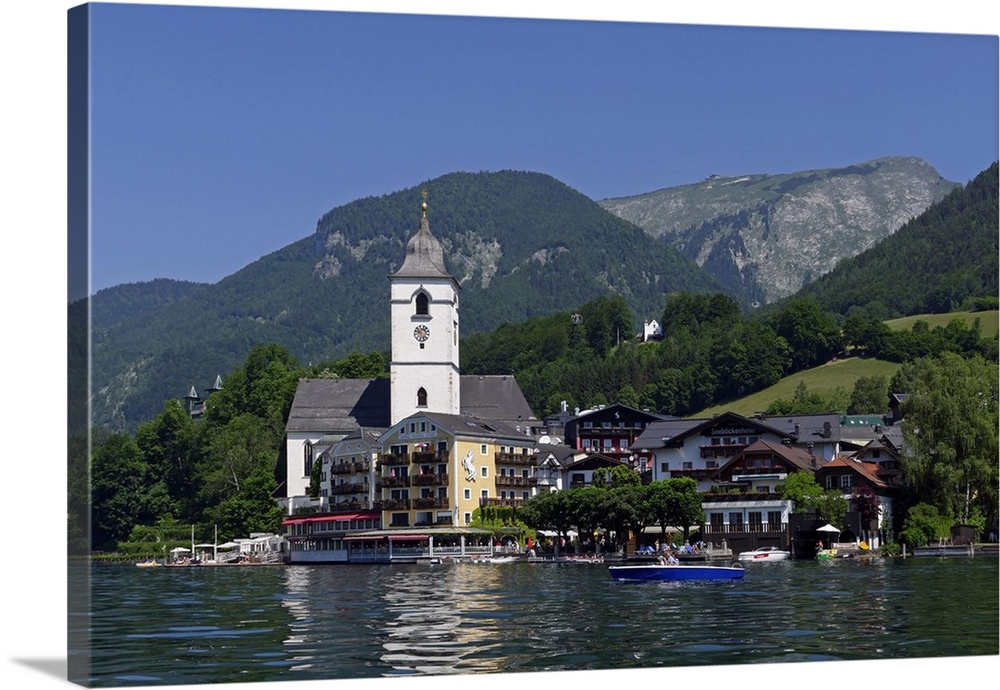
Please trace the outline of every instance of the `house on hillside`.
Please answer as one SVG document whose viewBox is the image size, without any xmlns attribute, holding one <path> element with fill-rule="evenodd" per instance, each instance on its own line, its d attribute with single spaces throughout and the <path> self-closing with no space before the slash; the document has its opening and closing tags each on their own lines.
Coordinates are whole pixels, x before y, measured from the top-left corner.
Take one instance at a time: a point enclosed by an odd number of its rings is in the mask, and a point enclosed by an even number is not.
<svg viewBox="0 0 1000 690">
<path fill-rule="evenodd" d="M 705 419 L 672 419 L 650 422 L 632 445 L 633 452 L 640 458 L 649 458 L 652 481 L 681 477 L 690 477 L 696 481 L 700 492 L 708 491 L 715 483 L 714 476 L 722 466 L 748 446 L 762 439 L 778 444 L 795 440 L 795 436 L 756 418 L 747 418 L 730 411 L 716 417 Z"/>
<path fill-rule="evenodd" d="M 641 341 L 645 342 L 662 340 L 664 336 L 664 332 L 662 327 L 655 319 L 648 322 L 644 322 L 643 329 L 641 336 Z"/>
<path fill-rule="evenodd" d="M 565 442 L 569 447 L 585 453 L 600 454 L 627 464 L 640 473 L 647 471 L 650 467 L 651 453 L 633 453 L 632 445 L 651 423 L 676 418 L 636 409 L 620 403 L 586 411 L 570 419 L 565 425 Z"/>
</svg>

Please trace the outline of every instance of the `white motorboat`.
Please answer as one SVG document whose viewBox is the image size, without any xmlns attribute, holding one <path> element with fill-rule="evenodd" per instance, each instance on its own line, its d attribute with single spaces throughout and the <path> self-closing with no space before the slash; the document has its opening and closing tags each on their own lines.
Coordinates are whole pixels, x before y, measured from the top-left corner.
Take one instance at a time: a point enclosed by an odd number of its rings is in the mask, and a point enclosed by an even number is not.
<svg viewBox="0 0 1000 690">
<path fill-rule="evenodd" d="M 742 552 L 737 555 L 740 562 L 780 561 L 789 559 L 792 554 L 788 551 L 782 550 L 774 546 L 764 546 L 752 551 Z"/>
</svg>

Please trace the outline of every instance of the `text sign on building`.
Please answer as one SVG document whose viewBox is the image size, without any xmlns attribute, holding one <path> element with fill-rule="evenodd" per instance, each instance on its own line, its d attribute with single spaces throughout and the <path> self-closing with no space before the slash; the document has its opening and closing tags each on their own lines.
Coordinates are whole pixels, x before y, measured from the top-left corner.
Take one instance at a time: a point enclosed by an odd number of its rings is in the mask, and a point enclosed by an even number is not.
<svg viewBox="0 0 1000 690">
<path fill-rule="evenodd" d="M 749 436 L 758 434 L 758 430 L 751 427 L 727 426 L 718 426 L 710 429 L 703 433 L 704 436 Z"/>
</svg>

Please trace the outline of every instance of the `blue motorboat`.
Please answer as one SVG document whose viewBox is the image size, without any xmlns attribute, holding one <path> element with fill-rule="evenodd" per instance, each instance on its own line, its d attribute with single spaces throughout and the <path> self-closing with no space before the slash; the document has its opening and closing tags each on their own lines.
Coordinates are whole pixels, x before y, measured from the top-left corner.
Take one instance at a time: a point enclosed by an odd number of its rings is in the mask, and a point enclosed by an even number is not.
<svg viewBox="0 0 1000 690">
<path fill-rule="evenodd" d="M 676 581 L 699 580 L 723 580 L 742 579 L 744 575 L 744 568 L 738 564 L 730 566 L 684 565 L 632 565 L 610 566 L 609 571 L 613 580 L 624 581 Z"/>
</svg>

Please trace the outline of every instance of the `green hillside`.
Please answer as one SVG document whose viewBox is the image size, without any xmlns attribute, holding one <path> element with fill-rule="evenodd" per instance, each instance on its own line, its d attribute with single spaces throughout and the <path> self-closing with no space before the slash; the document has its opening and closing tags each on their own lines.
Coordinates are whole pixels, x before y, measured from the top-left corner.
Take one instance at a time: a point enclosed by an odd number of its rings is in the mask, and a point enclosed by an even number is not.
<svg viewBox="0 0 1000 690">
<path fill-rule="evenodd" d="M 826 364 L 785 377 L 773 386 L 732 402 L 707 408 L 693 417 L 707 417 L 729 411 L 746 416 L 764 411 L 776 399 L 791 400 L 798 385 L 804 382 L 809 391 L 826 395 L 841 387 L 850 393 L 856 380 L 862 377 L 883 376 L 889 379 L 899 370 L 900 364 L 873 359 L 866 359 L 854 357 L 832 361 Z"/>
<path fill-rule="evenodd" d="M 937 314 L 921 314 L 889 320 L 885 323 L 892 329 L 896 331 L 912 329 L 913 324 L 920 320 L 926 322 L 931 329 L 939 326 L 943 327 L 956 318 L 962 319 L 972 326 L 976 318 L 980 319 L 983 336 L 1000 333 L 1000 310 L 988 310 L 986 311 L 966 311 Z"/>
</svg>

